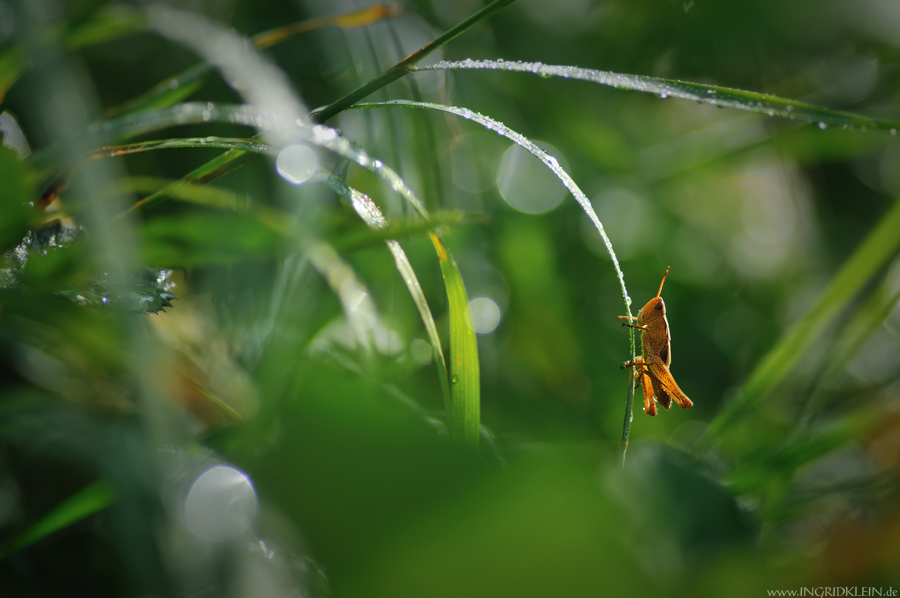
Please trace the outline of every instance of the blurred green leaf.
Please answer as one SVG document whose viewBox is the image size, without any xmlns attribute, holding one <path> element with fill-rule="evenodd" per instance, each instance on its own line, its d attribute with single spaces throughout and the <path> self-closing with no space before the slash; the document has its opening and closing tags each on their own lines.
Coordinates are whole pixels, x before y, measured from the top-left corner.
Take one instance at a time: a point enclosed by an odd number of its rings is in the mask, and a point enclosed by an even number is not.
<svg viewBox="0 0 900 598">
<path fill-rule="evenodd" d="M 365 26 L 396 15 L 402 10 L 398 6 L 381 4 L 370 6 L 360 10 L 338 15 L 309 19 L 260 33 L 250 39 L 256 48 L 262 49 L 276 45 L 296 35 L 332 26 L 347 28 Z M 107 116 L 171 106 L 193 95 L 203 84 L 203 79 L 213 68 L 207 63 L 202 63 L 193 66 L 178 74 L 161 82 L 146 92 L 105 112 Z"/>
<path fill-rule="evenodd" d="M 12 540 L 0 549 L 0 560 L 53 533 L 71 525 L 110 506 L 115 501 L 115 494 L 111 484 L 105 480 L 99 480 L 78 492 L 62 503 L 27 530 Z"/>
<path fill-rule="evenodd" d="M 146 20 L 142 12 L 121 3 L 116 3 L 96 12 L 86 21 L 74 27 L 65 34 L 65 45 L 72 50 L 96 45 L 105 42 L 137 34 L 146 30 Z"/>
<path fill-rule="evenodd" d="M 10 88 L 14 85 L 21 75 L 25 68 L 25 56 L 21 49 L 16 46 L 7 49 L 0 53 L 0 104 L 2 102 Z"/>
<path fill-rule="evenodd" d="M 225 264 L 243 260 L 257 260 L 271 257 L 284 250 L 284 238 L 256 219 L 247 215 L 229 212 L 214 212 L 176 216 L 156 217 L 148 220 L 140 228 L 145 258 L 148 264 L 160 267 L 190 267 L 205 264 Z"/>
<path fill-rule="evenodd" d="M 846 261 L 810 309 L 779 341 L 761 360 L 747 379 L 739 395 L 721 411 L 696 447 L 694 452 L 702 453 L 710 448 L 716 437 L 736 421 L 779 383 L 804 355 L 806 350 L 825 330 L 846 307 L 849 303 L 900 250 L 900 200 L 896 202 Z"/>
<path fill-rule="evenodd" d="M 14 151 L 5 147 L 0 147 L 0 198 L 0 250 L 4 250 L 21 241 L 27 230 L 31 220 L 37 215 L 33 207 L 29 205 L 34 199 L 29 183 L 29 173 L 23 162 L 20 161 Z"/>
<path fill-rule="evenodd" d="M 239 149 L 231 149 L 187 174 L 183 178 L 168 185 L 136 203 L 115 218 L 118 218 L 139 210 L 145 210 L 167 200 L 177 190 L 191 184 L 205 184 L 239 168 L 248 162 L 255 154 Z"/>
</svg>

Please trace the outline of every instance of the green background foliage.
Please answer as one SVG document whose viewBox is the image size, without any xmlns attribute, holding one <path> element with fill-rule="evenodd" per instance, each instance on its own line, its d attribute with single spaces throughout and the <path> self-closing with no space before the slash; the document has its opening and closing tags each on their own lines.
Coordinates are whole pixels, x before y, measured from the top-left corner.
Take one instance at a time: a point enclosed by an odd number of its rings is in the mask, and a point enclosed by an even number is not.
<svg viewBox="0 0 900 598">
<path fill-rule="evenodd" d="M 308 0 L 191 2 L 188 8 L 209 21 L 180 42 L 142 3 L 23 1 L 0 4 L 0 596 L 765 596 L 768 589 L 900 586 L 900 24 L 890 1 L 412 1 L 402 7 Z M 617 268 L 621 269 L 634 315 L 655 293 L 666 267 L 671 267 L 663 292 L 672 336 L 673 375 L 695 406 L 641 414 L 639 389 L 623 469 L 621 438 L 629 375 L 619 368 L 633 355 Z M 198 536 L 185 506 L 195 480 L 213 465 L 227 463 L 245 473 L 260 504 L 251 529 L 216 544 Z M 233 105 L 275 97 L 277 75 L 260 69 L 229 71 L 243 56 L 255 56 L 250 41 L 233 53 L 221 37 L 228 28 L 258 45 L 260 53 L 286 75 L 296 103 L 335 131 L 300 121 L 262 130 L 247 126 L 259 114 Z M 552 157 L 586 195 L 610 239 L 617 267 L 592 221 L 545 164 L 512 143 L 516 132 Z M 315 148 L 319 174 L 301 185 L 290 185 L 277 132 Z M 489 298 L 501 313 L 495 330 L 480 330 L 481 313 L 467 314 L 466 301 Z M 465 108 L 504 124 L 485 124 L 393 99 Z M 262 72 L 258 90 L 234 83 Z M 463 61 L 456 66 L 407 72 L 440 61 Z M 31 155 L 13 143 L 19 127 Z M 370 110 L 344 110 L 361 99 Z M 492 60 L 475 70 L 465 60 Z"/>
</svg>

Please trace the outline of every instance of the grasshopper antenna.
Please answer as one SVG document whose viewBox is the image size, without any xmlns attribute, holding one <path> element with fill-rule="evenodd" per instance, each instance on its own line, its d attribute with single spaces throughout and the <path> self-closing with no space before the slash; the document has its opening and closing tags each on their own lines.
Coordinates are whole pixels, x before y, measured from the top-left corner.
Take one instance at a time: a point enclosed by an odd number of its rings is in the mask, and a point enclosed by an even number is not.
<svg viewBox="0 0 900 598">
<path fill-rule="evenodd" d="M 658 293 L 656 297 L 660 297 L 663 286 L 667 275 L 670 268 L 668 265 L 660 285 Z"/>
</svg>

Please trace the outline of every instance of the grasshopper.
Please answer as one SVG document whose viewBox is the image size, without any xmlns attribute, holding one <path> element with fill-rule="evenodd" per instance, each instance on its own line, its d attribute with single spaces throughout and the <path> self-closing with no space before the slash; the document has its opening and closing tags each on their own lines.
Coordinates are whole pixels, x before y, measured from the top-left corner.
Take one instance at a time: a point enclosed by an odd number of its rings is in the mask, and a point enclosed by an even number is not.
<svg viewBox="0 0 900 598">
<path fill-rule="evenodd" d="M 657 411 L 653 395 L 663 408 L 669 409 L 673 400 L 683 408 L 690 408 L 693 404 L 676 383 L 670 371 L 671 359 L 671 340 L 664 301 L 661 296 L 662 288 L 669 270 L 667 266 L 656 297 L 650 300 L 640 311 L 637 318 L 619 315 L 619 319 L 630 320 L 622 325 L 641 330 L 641 343 L 642 355 L 635 358 L 634 362 L 626 362 L 621 368 L 633 367 L 642 389 L 644 398 L 644 412 L 651 416 L 656 415 Z M 630 323 L 636 320 L 636 324 Z"/>
</svg>

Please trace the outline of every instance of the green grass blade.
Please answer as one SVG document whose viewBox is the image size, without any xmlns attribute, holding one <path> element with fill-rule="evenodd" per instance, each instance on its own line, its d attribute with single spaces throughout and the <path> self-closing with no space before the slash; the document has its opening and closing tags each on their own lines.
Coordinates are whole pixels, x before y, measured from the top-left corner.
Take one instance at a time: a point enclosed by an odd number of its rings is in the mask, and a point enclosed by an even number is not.
<svg viewBox="0 0 900 598">
<path fill-rule="evenodd" d="M 875 333 L 877 328 L 887 319 L 900 300 L 900 290 L 892 291 L 890 281 L 887 279 L 854 308 L 855 313 L 842 325 L 842 329 L 830 345 L 828 356 L 820 368 L 812 393 L 806 400 L 798 420 L 799 424 L 798 432 L 802 433 L 810 426 L 825 405 L 827 394 L 824 389 L 830 387 L 843 374 L 845 365 Z"/>
<path fill-rule="evenodd" d="M 678 98 L 721 107 L 809 122 L 816 122 L 823 129 L 829 126 L 863 129 L 878 129 L 888 131 L 895 136 L 900 128 L 900 121 L 884 120 L 759 93 L 717 86 L 637 75 L 626 74 L 564 65 L 548 65 L 538 62 L 517 62 L 498 60 L 467 60 L 455 62 L 443 62 L 410 69 L 415 70 L 451 70 L 455 69 L 523 72 L 535 74 L 542 77 L 556 77 L 589 81 L 611 87 L 653 94 L 663 98 Z"/>
<path fill-rule="evenodd" d="M 89 485 L 66 500 L 30 528 L 12 540 L 0 550 L 0 560 L 57 531 L 73 524 L 110 506 L 116 500 L 112 484 L 106 480 L 100 480 Z"/>
<path fill-rule="evenodd" d="M 414 65 L 436 50 L 478 23 L 488 18 L 516 0 L 496 0 L 494 1 L 444 33 L 383 73 L 312 115 L 316 122 L 324 122 L 343 111 L 367 96 L 409 73 Z"/>
<path fill-rule="evenodd" d="M 701 454 L 710 448 L 716 437 L 735 422 L 783 379 L 806 350 L 827 328 L 849 303 L 900 250 L 900 201 L 897 201 L 844 264 L 811 308 L 761 361 L 750 375 L 741 392 L 715 419 L 694 450 L 696 454 Z"/>
<path fill-rule="evenodd" d="M 476 334 L 471 321 L 466 290 L 459 270 L 449 251 L 435 234 L 431 232 L 430 236 L 438 254 L 441 270 L 448 296 L 450 323 L 450 384 L 451 404 L 448 416 L 448 424 L 450 435 L 474 446 L 478 444 L 480 433 L 480 375 Z"/>
</svg>

